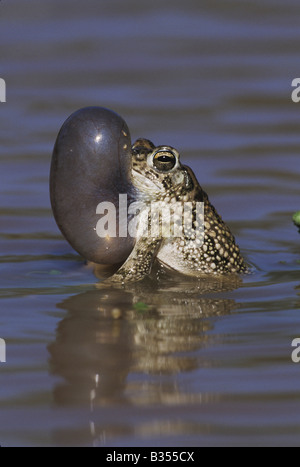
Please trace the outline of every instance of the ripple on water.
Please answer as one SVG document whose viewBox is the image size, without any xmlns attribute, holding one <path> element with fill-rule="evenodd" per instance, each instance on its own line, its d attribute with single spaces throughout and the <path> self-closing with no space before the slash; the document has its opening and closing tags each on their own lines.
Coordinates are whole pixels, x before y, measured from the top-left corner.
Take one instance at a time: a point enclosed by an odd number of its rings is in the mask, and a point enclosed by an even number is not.
<svg viewBox="0 0 300 467">
<path fill-rule="evenodd" d="M 290 221 L 292 213 L 299 209 L 299 107 L 290 101 L 292 79 L 299 74 L 299 1 L 231 1 L 217 5 L 210 1 L 182 3 L 176 0 L 161 3 L 112 0 L 108 2 L 85 1 L 85 7 L 72 0 L 46 2 L 1 2 L 0 32 L 2 45 L 1 72 L 7 83 L 7 104 L 1 105 L 0 202 L 0 336 L 7 342 L 7 364 L 0 364 L 1 445 L 201 446 L 208 445 L 299 445 L 299 368 L 291 361 L 292 339 L 298 336 L 300 295 L 299 264 L 299 234 Z M 125 117 L 133 137 L 148 137 L 158 144 L 169 144 L 179 149 L 185 162 L 192 167 L 214 205 L 231 227 L 254 272 L 240 280 L 208 278 L 199 282 L 158 270 L 146 282 L 120 287 L 99 283 L 93 272 L 63 240 L 52 217 L 48 192 L 49 161 L 56 134 L 68 114 L 85 105 L 101 105 L 112 108 Z"/>
</svg>

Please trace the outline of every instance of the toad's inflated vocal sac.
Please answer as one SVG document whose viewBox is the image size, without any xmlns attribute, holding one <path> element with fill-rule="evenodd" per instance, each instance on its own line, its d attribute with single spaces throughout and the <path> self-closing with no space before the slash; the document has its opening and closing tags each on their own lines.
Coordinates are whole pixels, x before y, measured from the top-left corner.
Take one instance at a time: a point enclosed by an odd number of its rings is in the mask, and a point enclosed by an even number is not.
<svg viewBox="0 0 300 467">
<path fill-rule="evenodd" d="M 209 201 L 207 194 L 203 191 L 191 169 L 181 164 L 178 152 L 170 146 L 157 146 L 146 139 L 138 139 L 132 146 L 129 130 L 124 120 L 117 114 L 107 109 L 99 107 L 89 107 L 80 110 L 71 115 L 63 125 L 56 140 L 51 164 L 50 185 L 51 202 L 56 222 L 65 237 L 76 251 L 87 260 L 97 264 L 115 267 L 116 271 L 110 280 L 122 282 L 140 280 L 150 273 L 153 263 L 157 261 L 166 267 L 189 276 L 200 277 L 205 274 L 233 274 L 247 272 L 247 267 L 231 232 Z M 116 207 L 112 212 L 117 218 L 116 235 L 99 236 L 96 226 L 99 221 L 98 203 L 107 203 Z M 181 226 L 180 235 L 165 235 L 163 214 L 150 216 L 147 206 L 158 205 L 177 206 L 174 223 Z M 119 196 L 126 194 L 126 223 L 132 219 L 132 204 L 137 203 L 140 210 L 137 222 L 136 235 L 124 234 L 124 210 L 119 210 Z M 184 222 L 178 218 L 178 205 L 182 205 L 185 219 L 187 215 L 184 207 L 186 203 L 192 208 L 188 211 L 191 222 Z M 157 219 L 161 229 L 154 234 L 150 224 Z M 198 205 L 202 205 L 202 215 L 198 214 Z M 203 235 L 196 235 L 200 230 Z"/>
</svg>

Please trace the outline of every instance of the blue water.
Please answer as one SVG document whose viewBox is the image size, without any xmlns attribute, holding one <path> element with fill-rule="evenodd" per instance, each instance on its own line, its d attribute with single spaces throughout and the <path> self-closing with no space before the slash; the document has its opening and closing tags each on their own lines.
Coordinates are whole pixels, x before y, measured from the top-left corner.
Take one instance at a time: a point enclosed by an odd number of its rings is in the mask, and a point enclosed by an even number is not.
<svg viewBox="0 0 300 467">
<path fill-rule="evenodd" d="M 300 104 L 293 103 L 291 81 L 299 76 L 300 4 L 295 0 L 203 2 L 187 1 L 142 2 L 53 0 L 49 2 L 13 0 L 0 2 L 1 76 L 7 83 L 7 103 L 0 103 L 0 338 L 6 339 L 7 363 L 0 363 L 0 445 L 7 446 L 181 446 L 299 445 L 300 366 L 291 361 L 292 340 L 300 335 L 300 260 L 299 235 L 291 220 L 292 213 L 300 208 L 299 161 L 300 133 Z M 212 278 L 200 283 L 178 276 L 163 276 L 124 288 L 101 285 L 92 271 L 71 248 L 58 231 L 51 212 L 48 191 L 48 175 L 53 144 L 61 124 L 74 110 L 87 105 L 103 105 L 123 115 L 134 139 L 143 135 L 158 144 L 169 144 L 180 150 L 182 161 L 191 166 L 216 207 L 233 231 L 245 257 L 253 266 L 253 274 L 235 282 L 226 279 L 221 283 Z"/>
</svg>

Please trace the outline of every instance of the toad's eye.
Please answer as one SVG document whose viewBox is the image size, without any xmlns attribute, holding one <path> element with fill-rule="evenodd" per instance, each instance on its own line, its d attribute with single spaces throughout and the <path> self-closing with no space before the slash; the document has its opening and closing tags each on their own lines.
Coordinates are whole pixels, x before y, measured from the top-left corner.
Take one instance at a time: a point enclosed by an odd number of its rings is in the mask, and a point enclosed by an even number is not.
<svg viewBox="0 0 300 467">
<path fill-rule="evenodd" d="M 172 170 L 176 165 L 177 161 L 177 159 L 174 153 L 169 150 L 161 150 L 161 149 L 153 153 L 153 160 L 152 158 L 154 168 L 161 172 L 168 172 Z"/>
</svg>

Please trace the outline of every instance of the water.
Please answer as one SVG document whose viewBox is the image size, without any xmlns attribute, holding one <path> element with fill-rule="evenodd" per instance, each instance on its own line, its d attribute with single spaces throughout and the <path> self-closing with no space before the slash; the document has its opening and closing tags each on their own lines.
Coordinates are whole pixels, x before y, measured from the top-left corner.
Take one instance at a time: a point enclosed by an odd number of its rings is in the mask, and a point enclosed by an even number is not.
<svg viewBox="0 0 300 467">
<path fill-rule="evenodd" d="M 121 2 L 54 0 L 50 2 L 12 0 L 0 2 L 1 67 L 0 76 L 7 81 L 7 103 L 0 104 L 1 127 L 0 182 L 0 335 L 7 343 L 7 363 L 0 363 L 0 444 L 6 446 L 134 446 L 299 445 L 300 423 L 300 366 L 291 361 L 291 341 L 299 336 L 300 238 L 290 219 L 293 212 L 300 209 L 299 126 L 300 105 L 291 101 L 291 81 L 299 75 L 300 6 L 298 0 L 208 1 Z M 86 105 L 102 105 L 115 110 L 126 119 L 133 137 L 145 136 L 158 144 L 169 144 L 179 149 L 186 164 L 191 166 L 212 201 L 236 235 L 241 249 L 254 268 L 253 274 L 235 282 L 225 278 L 222 283 L 210 278 L 200 283 L 178 276 L 162 276 L 158 282 L 150 280 L 124 288 L 110 288 L 97 279 L 61 236 L 52 217 L 48 193 L 48 174 L 52 148 L 59 128 L 69 114 Z"/>
</svg>

